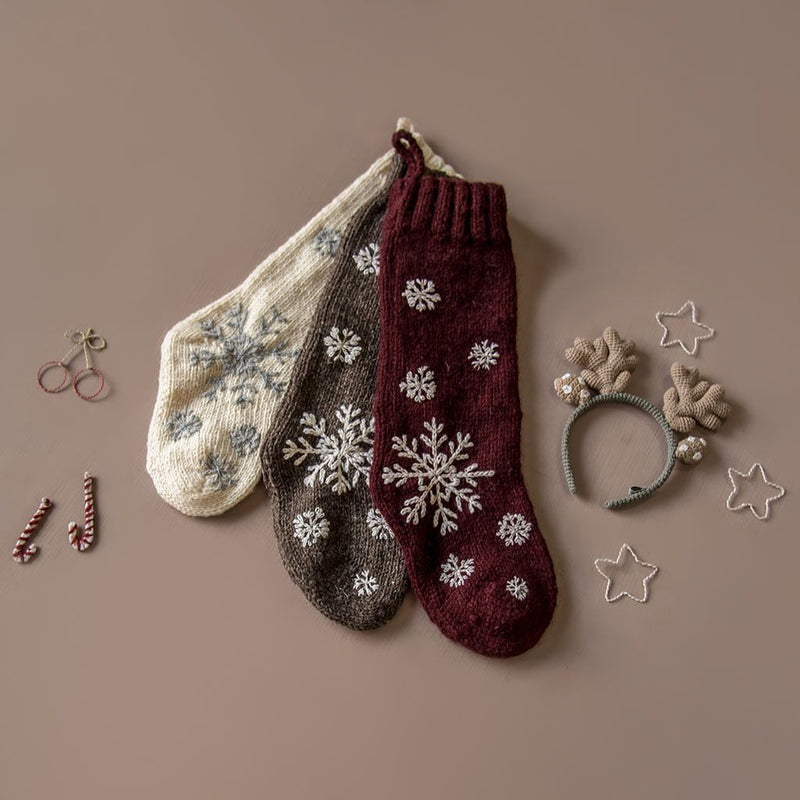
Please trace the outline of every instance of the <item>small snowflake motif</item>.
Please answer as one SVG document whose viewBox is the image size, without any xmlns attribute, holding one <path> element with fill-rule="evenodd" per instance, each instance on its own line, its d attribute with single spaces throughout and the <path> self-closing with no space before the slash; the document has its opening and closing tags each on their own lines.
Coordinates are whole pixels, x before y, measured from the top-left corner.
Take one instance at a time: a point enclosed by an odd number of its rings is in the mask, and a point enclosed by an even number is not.
<svg viewBox="0 0 800 800">
<path fill-rule="evenodd" d="M 177 441 L 183 438 L 189 438 L 200 430 L 202 423 L 198 415 L 192 412 L 183 410 L 173 413 L 166 422 L 165 425 L 169 436 L 173 441 Z"/>
<path fill-rule="evenodd" d="M 258 450 L 260 442 L 260 435 L 254 426 L 243 424 L 233 429 L 230 433 L 230 440 L 231 446 L 235 454 L 241 458 L 253 453 Z"/>
<path fill-rule="evenodd" d="M 334 256 L 338 250 L 340 245 L 342 237 L 340 231 L 324 229 L 317 234 L 314 243 L 314 247 L 317 253 L 328 256 Z"/>
<path fill-rule="evenodd" d="M 526 581 L 516 576 L 515 576 L 510 580 L 506 582 L 506 591 L 510 593 L 515 598 L 520 601 L 524 601 L 528 594 L 528 587 Z"/>
<path fill-rule="evenodd" d="M 366 521 L 369 530 L 373 538 L 380 540 L 387 540 L 394 539 L 394 534 L 390 527 L 381 513 L 378 509 L 373 507 L 367 513 Z"/>
<path fill-rule="evenodd" d="M 364 247 L 356 254 L 352 256 L 356 266 L 359 271 L 366 275 L 378 275 L 380 266 L 380 249 L 378 244 L 371 243 Z"/>
<path fill-rule="evenodd" d="M 434 378 L 434 373 L 428 366 L 421 366 L 414 372 L 408 371 L 404 380 L 399 385 L 400 390 L 404 392 L 408 398 L 413 400 L 418 403 L 431 399 L 435 396 L 436 390 L 436 384 Z"/>
<path fill-rule="evenodd" d="M 294 459 L 293 464 L 298 465 L 309 459 L 304 483 L 311 487 L 317 482 L 328 485 L 335 494 L 345 494 L 357 484 L 361 476 L 368 480 L 373 453 L 374 418 L 361 418 L 361 409 L 348 405 L 341 405 L 335 413 L 340 426 L 336 432 L 328 431 L 326 419 L 307 412 L 301 418 L 302 432 L 316 441 L 312 443 L 304 437 L 298 437 L 297 442 L 287 439 L 283 452 L 284 459 Z M 317 461 L 313 464 L 310 457 L 316 457 Z"/>
<path fill-rule="evenodd" d="M 513 545 L 523 545 L 530 537 L 530 533 L 532 529 L 532 524 L 522 514 L 516 513 L 508 513 L 498 523 L 498 530 L 496 535 L 503 540 L 506 546 Z"/>
<path fill-rule="evenodd" d="M 421 312 L 427 310 L 433 310 L 442 297 L 437 293 L 434 282 L 427 279 L 413 279 L 406 282 L 406 290 L 401 294 L 406 298 L 408 304 L 411 308 Z"/>
<path fill-rule="evenodd" d="M 454 554 L 450 554 L 445 563 L 441 565 L 441 569 L 440 582 L 444 582 L 452 588 L 456 588 L 462 586 L 470 575 L 475 571 L 474 559 L 459 560 Z"/>
<path fill-rule="evenodd" d="M 353 363 L 362 351 L 361 342 L 361 337 L 347 327 L 341 330 L 335 326 L 330 329 L 330 333 L 324 337 L 323 342 L 326 347 L 326 351 L 329 358 L 333 361 L 343 362 L 349 365 Z"/>
<path fill-rule="evenodd" d="M 356 593 L 359 597 L 368 597 L 375 593 L 379 587 L 378 581 L 374 578 L 368 570 L 364 570 L 355 575 L 354 579 L 353 588 Z"/>
<path fill-rule="evenodd" d="M 303 512 L 294 517 L 292 522 L 294 529 L 293 536 L 299 540 L 303 548 L 314 545 L 321 538 L 327 538 L 329 534 L 329 523 L 323 511 L 319 506 L 310 511 Z"/>
<path fill-rule="evenodd" d="M 469 356 L 469 360 L 475 370 L 482 369 L 488 370 L 497 363 L 499 356 L 499 348 L 497 344 L 488 340 L 484 340 L 481 342 L 476 342 L 472 347 Z"/>
<path fill-rule="evenodd" d="M 237 483 L 235 475 L 235 467 L 214 453 L 209 453 L 206 458 L 203 474 L 212 487 L 217 490 L 224 490 L 229 488 Z"/>
<path fill-rule="evenodd" d="M 383 468 L 382 477 L 384 484 L 395 484 L 398 488 L 408 484 L 414 487 L 414 494 L 404 501 L 401 515 L 411 524 L 419 524 L 426 516 L 429 504 L 433 510 L 433 524 L 444 535 L 459 528 L 456 522 L 459 512 L 465 509 L 471 513 L 482 508 L 479 495 L 474 491 L 479 478 L 494 476 L 494 470 L 481 470 L 476 462 L 463 467 L 458 463 L 469 459 L 468 452 L 474 445 L 469 434 L 457 433 L 455 442 L 443 433 L 444 426 L 434 418 L 422 424 L 429 433 L 420 435 L 420 440 L 425 449 L 421 451 L 418 440 L 414 437 L 409 444 L 407 435 L 392 437 L 392 448 L 400 457 L 410 462 L 408 466 L 397 463 Z"/>
</svg>

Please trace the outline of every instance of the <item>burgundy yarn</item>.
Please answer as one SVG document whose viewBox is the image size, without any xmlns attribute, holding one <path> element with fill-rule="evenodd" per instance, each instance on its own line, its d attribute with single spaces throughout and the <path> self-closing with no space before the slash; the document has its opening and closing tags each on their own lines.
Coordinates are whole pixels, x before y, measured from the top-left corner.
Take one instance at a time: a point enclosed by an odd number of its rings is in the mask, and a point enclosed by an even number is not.
<svg viewBox="0 0 800 800">
<path fill-rule="evenodd" d="M 412 585 L 432 621 L 450 638 L 486 656 L 515 656 L 534 646 L 548 625 L 555 607 L 557 591 L 552 563 L 524 485 L 520 468 L 520 411 L 516 346 L 516 298 L 515 269 L 506 222 L 506 204 L 503 186 L 468 182 L 423 173 L 424 160 L 412 136 L 400 130 L 392 141 L 409 166 L 406 175 L 393 183 L 382 238 L 379 280 L 381 336 L 375 409 L 376 428 L 371 483 L 372 496 L 400 542 Z M 393 448 L 393 436 L 416 440 L 420 452 L 427 450 L 420 439 L 432 419 L 443 426 L 443 451 L 462 433 L 474 443 L 458 466 L 494 472 L 494 476 L 477 478 L 473 489 L 480 497 L 480 509 L 457 508 L 453 495 L 446 504 L 456 512 L 457 529 L 442 534 L 433 521 L 434 507 L 429 503 L 425 515 L 415 524 L 401 514 L 405 501 L 419 491 L 415 477 L 401 484 L 385 480 L 384 469 L 412 465 Z M 415 403 L 399 387 L 407 374 L 424 366 L 434 371 L 436 390 L 434 397 Z M 432 280 L 440 299 L 433 309 L 415 310 L 402 295 L 409 280 Z M 524 543 L 507 544 L 497 533 L 504 517 L 514 514 L 531 523 Z M 473 559 L 473 571 L 455 588 L 442 579 L 443 567 L 452 553 L 460 560 Z M 498 357 L 494 366 L 476 368 L 469 359 L 472 346 L 486 341 L 497 346 Z M 513 577 L 526 583 L 525 599 L 520 599 L 506 588 Z"/>
</svg>

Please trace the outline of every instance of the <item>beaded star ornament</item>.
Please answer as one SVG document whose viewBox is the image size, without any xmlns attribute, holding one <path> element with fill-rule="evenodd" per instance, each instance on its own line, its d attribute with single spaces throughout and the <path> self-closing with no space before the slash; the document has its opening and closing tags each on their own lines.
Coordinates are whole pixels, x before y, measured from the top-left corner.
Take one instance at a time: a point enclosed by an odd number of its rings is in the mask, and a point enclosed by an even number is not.
<svg viewBox="0 0 800 800">
<path fill-rule="evenodd" d="M 577 406 L 567 422 L 562 435 L 561 452 L 566 481 L 570 493 L 576 494 L 576 487 L 569 456 L 569 436 L 576 421 L 586 413 L 603 404 L 627 404 L 645 411 L 656 420 L 664 432 L 668 454 L 667 461 L 659 477 L 647 487 L 632 486 L 626 496 L 604 502 L 606 508 L 617 509 L 648 498 L 667 481 L 677 461 L 690 465 L 700 463 L 707 448 L 707 441 L 703 436 L 689 435 L 677 442 L 677 434 L 690 434 L 697 424 L 708 431 L 716 431 L 731 411 L 723 387 L 701 379 L 698 370 L 674 363 L 669 371 L 674 385 L 666 391 L 663 398 L 663 407 L 659 408 L 642 397 L 625 391 L 638 361 L 633 341 L 622 338 L 616 330 L 609 327 L 594 341 L 578 337 L 565 353 L 567 360 L 583 369 L 578 375 L 566 373 L 554 381 L 555 392 L 568 403 Z"/>
</svg>

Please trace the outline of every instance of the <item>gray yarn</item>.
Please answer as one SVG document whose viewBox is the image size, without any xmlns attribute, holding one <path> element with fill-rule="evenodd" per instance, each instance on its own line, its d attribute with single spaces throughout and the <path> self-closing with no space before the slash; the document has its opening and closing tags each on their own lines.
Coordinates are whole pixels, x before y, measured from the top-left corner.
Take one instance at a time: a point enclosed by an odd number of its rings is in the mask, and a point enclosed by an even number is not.
<svg viewBox="0 0 800 800">
<path fill-rule="evenodd" d="M 359 269 L 357 257 L 366 246 L 380 242 L 391 182 L 402 172 L 402 161 L 396 156 L 385 190 L 358 211 L 336 244 L 338 252 L 324 294 L 316 310 L 290 383 L 265 439 L 261 455 L 265 483 L 272 490 L 274 525 L 279 551 L 290 577 L 317 609 L 331 619 L 355 631 L 376 628 L 392 618 L 405 598 L 408 581 L 402 552 L 392 532 L 374 506 L 369 490 L 369 467 L 372 457 L 372 416 L 378 361 L 380 324 L 376 273 Z M 329 446 L 346 438 L 339 425 L 354 431 L 350 465 L 321 469 L 320 441 L 327 440 Z M 361 338 L 350 361 L 328 354 L 326 341 L 335 326 L 339 331 L 350 326 Z"/>
<path fill-rule="evenodd" d="M 627 393 L 613 392 L 598 395 L 577 407 L 568 420 L 563 431 L 561 449 L 565 478 L 571 495 L 576 493 L 575 480 L 571 469 L 568 446 L 570 433 L 575 422 L 587 412 L 600 405 L 616 403 L 631 405 L 648 413 L 658 422 L 665 434 L 667 444 L 668 456 L 664 469 L 656 481 L 644 488 L 632 486 L 630 493 L 624 497 L 603 502 L 607 509 L 617 509 L 648 498 L 658 490 L 666 481 L 674 468 L 676 460 L 675 452 L 676 444 L 675 434 L 662 411 L 644 398 Z"/>
</svg>

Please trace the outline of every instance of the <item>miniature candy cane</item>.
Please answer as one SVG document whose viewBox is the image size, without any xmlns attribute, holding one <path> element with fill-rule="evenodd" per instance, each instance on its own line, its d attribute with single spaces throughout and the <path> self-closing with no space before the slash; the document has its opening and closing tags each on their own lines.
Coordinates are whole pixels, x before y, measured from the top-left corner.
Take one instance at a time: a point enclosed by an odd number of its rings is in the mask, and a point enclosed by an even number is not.
<svg viewBox="0 0 800 800">
<path fill-rule="evenodd" d="M 12 558 L 18 563 L 23 564 L 28 562 L 38 551 L 38 546 L 31 544 L 27 544 L 33 534 L 44 516 L 53 504 L 49 498 L 45 497 L 41 499 L 39 506 L 15 544 L 12 554 Z"/>
<path fill-rule="evenodd" d="M 84 476 L 84 527 L 82 532 L 76 522 L 68 522 L 68 535 L 71 546 L 79 552 L 85 551 L 92 545 L 95 535 L 95 513 L 93 493 L 93 476 L 87 472 Z"/>
</svg>

